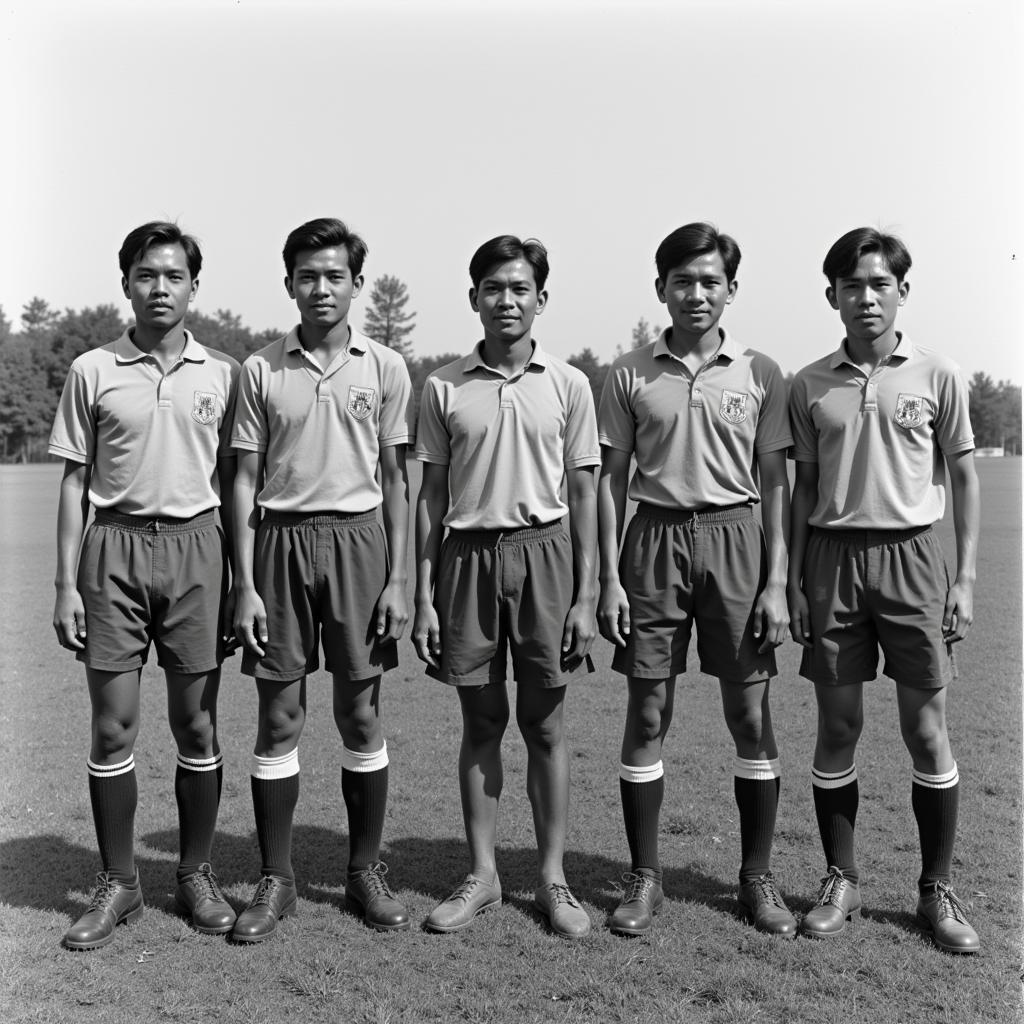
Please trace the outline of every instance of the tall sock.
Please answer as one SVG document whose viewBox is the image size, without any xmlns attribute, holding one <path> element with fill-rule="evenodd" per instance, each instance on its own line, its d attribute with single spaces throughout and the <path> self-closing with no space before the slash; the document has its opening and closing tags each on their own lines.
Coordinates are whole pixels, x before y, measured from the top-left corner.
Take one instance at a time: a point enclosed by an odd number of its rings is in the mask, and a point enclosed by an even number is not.
<svg viewBox="0 0 1024 1024">
<path fill-rule="evenodd" d="M 769 871 L 780 787 L 780 765 L 779 758 L 754 760 L 737 757 L 734 782 L 734 792 L 740 818 L 741 838 L 741 855 L 740 882 L 744 884 L 754 881 Z"/>
<path fill-rule="evenodd" d="M 855 824 L 859 800 L 859 787 L 855 763 L 847 769 L 832 774 L 812 767 L 812 782 L 816 815 L 827 866 L 836 866 L 854 883 L 859 882 L 859 871 L 856 864 L 854 838 Z"/>
<path fill-rule="evenodd" d="M 134 819 L 138 796 L 134 758 L 132 753 L 124 762 L 111 765 L 99 765 L 89 759 L 87 763 L 91 804 L 100 855 L 104 870 L 113 879 L 127 883 L 133 883 L 136 876 L 133 845 Z"/>
<path fill-rule="evenodd" d="M 940 881 L 949 884 L 951 877 L 951 867 L 957 823 L 960 791 L 958 769 L 956 763 L 948 773 L 930 775 L 914 769 L 912 788 L 912 807 L 918 826 L 922 860 L 922 871 L 919 881 L 920 887 Z"/>
<path fill-rule="evenodd" d="M 291 857 L 292 824 L 299 793 L 299 765 L 297 747 L 291 751 L 278 757 L 253 756 L 251 785 L 257 834 L 262 858 L 261 873 L 294 880 Z"/>
<path fill-rule="evenodd" d="M 178 752 L 175 775 L 175 791 L 179 820 L 180 859 L 177 874 L 178 881 L 197 871 L 202 864 L 210 863 L 223 777 L 223 759 L 220 752 L 207 759 L 191 759 Z"/>
<path fill-rule="evenodd" d="M 349 835 L 349 854 L 348 869 L 350 873 L 360 871 L 379 860 L 388 792 L 389 764 L 386 742 L 379 751 L 363 753 L 343 747 L 342 758 L 342 791 L 348 815 Z"/>
<path fill-rule="evenodd" d="M 658 837 L 660 813 L 664 792 L 664 773 L 663 762 L 659 760 L 654 766 L 631 766 L 619 763 L 620 793 L 626 834 L 631 856 L 631 870 L 635 872 L 643 871 L 661 879 L 661 869 L 658 851 Z"/>
</svg>

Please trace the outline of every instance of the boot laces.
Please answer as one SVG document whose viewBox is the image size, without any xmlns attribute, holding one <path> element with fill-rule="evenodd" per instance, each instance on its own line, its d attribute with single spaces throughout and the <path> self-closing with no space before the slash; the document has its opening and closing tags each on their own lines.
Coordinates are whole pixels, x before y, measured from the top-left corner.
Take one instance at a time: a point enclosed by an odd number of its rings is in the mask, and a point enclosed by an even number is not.
<svg viewBox="0 0 1024 1024">
<path fill-rule="evenodd" d="M 832 869 L 821 881 L 821 890 L 817 904 L 822 905 L 832 904 L 836 906 L 840 906 L 846 889 L 850 883 L 848 879 L 837 869 Z"/>
<path fill-rule="evenodd" d="M 202 864 L 190 880 L 195 887 L 199 896 L 223 902 L 224 898 L 219 888 L 218 882 L 209 864 Z"/>
<path fill-rule="evenodd" d="M 767 872 L 756 879 L 755 883 L 765 901 L 781 909 L 787 909 L 778 890 L 774 879 L 771 873 Z"/>
<path fill-rule="evenodd" d="M 272 876 L 263 876 L 260 880 L 252 900 L 249 906 L 265 905 L 269 905 L 279 885 L 278 880 Z"/>
<path fill-rule="evenodd" d="M 107 909 L 114 899 L 121 884 L 111 878 L 107 872 L 97 873 L 97 885 L 90 902 L 89 911 Z"/>
<path fill-rule="evenodd" d="M 655 881 L 647 875 L 630 872 L 625 872 L 622 877 L 627 886 L 624 891 L 622 901 L 624 903 L 636 902 L 645 900 Z"/>
<path fill-rule="evenodd" d="M 553 907 L 556 907 L 561 904 L 566 904 L 572 907 L 580 907 L 567 884 L 561 883 L 549 883 L 546 887 L 550 894 Z"/>
<path fill-rule="evenodd" d="M 393 899 L 394 897 L 384 877 L 388 871 L 388 867 L 384 862 L 378 861 L 367 868 L 360 874 L 371 897 L 378 897 L 382 896 Z"/>
<path fill-rule="evenodd" d="M 966 911 L 966 906 L 949 886 L 941 882 L 936 882 L 935 889 L 940 911 L 943 916 L 953 917 L 958 923 L 967 924 Z"/>
</svg>

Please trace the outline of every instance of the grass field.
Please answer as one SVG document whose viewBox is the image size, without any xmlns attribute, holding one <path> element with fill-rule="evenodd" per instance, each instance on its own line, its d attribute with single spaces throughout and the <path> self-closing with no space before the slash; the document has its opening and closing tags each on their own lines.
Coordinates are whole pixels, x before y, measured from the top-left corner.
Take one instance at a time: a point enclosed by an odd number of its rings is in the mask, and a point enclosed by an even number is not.
<svg viewBox="0 0 1024 1024">
<path fill-rule="evenodd" d="M 460 935 L 374 934 L 342 909 L 346 841 L 337 737 L 331 720 L 328 676 L 312 679 L 294 843 L 300 910 L 271 942 L 249 949 L 195 933 L 171 911 L 177 843 L 173 793 L 174 750 L 165 721 L 163 676 L 152 666 L 143 673 L 143 727 L 136 753 L 139 784 L 138 857 L 148 907 L 139 924 L 120 929 L 114 944 L 90 954 L 69 954 L 58 945 L 66 927 L 82 910 L 98 866 L 85 774 L 89 718 L 83 671 L 57 644 L 51 626 L 58 466 L 0 467 L 0 598 L 5 636 L 0 646 L 0 734 L 5 764 L 0 777 L 0 1011 L 5 1024 L 20 1022 L 387 1022 L 809 1022 L 854 1024 L 1006 1022 L 1019 1019 L 1021 1006 L 1021 462 L 995 459 L 979 462 L 984 508 L 975 626 L 959 653 L 960 674 L 950 698 L 951 733 L 964 784 L 954 880 L 984 943 L 980 956 L 960 959 L 936 952 L 912 925 L 919 859 L 910 802 L 910 763 L 899 736 L 892 684 L 883 678 L 866 689 L 866 730 L 857 756 L 862 789 L 858 833 L 866 916 L 847 938 L 833 943 L 779 942 L 754 932 L 731 916 L 738 856 L 738 822 L 732 795 L 732 752 L 713 679 L 694 674 L 680 681 L 675 722 L 666 747 L 667 788 L 661 830 L 667 904 L 649 938 L 617 939 L 604 928 L 626 860 L 616 775 L 624 693 L 603 640 L 595 651 L 599 672 L 571 690 L 566 708 L 574 763 L 568 878 L 595 921 L 592 937 L 573 945 L 550 936 L 530 908 L 536 866 L 522 742 L 512 730 L 506 739 L 506 782 L 499 833 L 499 862 L 507 904 Z M 400 669 L 387 678 L 383 706 L 393 774 L 384 851 L 396 889 L 418 923 L 467 869 L 455 774 L 459 714 L 454 694 L 423 676 L 409 643 L 403 640 Z M 815 716 L 812 688 L 797 676 L 798 648 L 786 645 L 773 691 L 773 713 L 785 771 L 773 869 L 795 913 L 808 910 L 823 869 L 808 780 Z M 249 794 L 248 762 L 255 730 L 255 692 L 233 658 L 224 671 L 219 729 L 227 767 L 214 864 L 233 903 L 244 905 L 259 866 Z M 942 535 L 951 561 L 953 553 L 947 515 Z"/>
</svg>

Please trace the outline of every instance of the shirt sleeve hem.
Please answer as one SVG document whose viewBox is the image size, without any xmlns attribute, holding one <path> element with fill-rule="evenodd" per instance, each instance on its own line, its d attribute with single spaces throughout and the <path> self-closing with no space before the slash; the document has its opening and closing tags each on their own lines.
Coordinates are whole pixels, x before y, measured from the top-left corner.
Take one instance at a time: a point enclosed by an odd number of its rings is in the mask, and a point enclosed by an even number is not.
<svg viewBox="0 0 1024 1024">
<path fill-rule="evenodd" d="M 94 461 L 92 455 L 88 453 L 74 450 L 52 443 L 48 447 L 48 454 L 73 461 L 85 465 L 91 465 Z"/>
<path fill-rule="evenodd" d="M 450 457 L 435 454 L 417 450 L 416 457 L 418 461 L 439 465 L 450 465 Z"/>
<path fill-rule="evenodd" d="M 623 441 L 603 433 L 599 434 L 599 442 L 603 445 L 625 452 L 630 453 L 634 450 L 634 443 L 631 441 Z"/>
<path fill-rule="evenodd" d="M 590 466 L 596 466 L 601 464 L 600 454 L 596 455 L 590 454 L 564 460 L 564 466 L 568 468 L 578 468 Z"/>
<path fill-rule="evenodd" d="M 943 455 L 957 454 L 977 449 L 974 438 L 963 440 L 941 449 Z"/>
<path fill-rule="evenodd" d="M 265 443 L 236 438 L 232 438 L 230 446 L 236 448 L 248 451 L 264 453 L 267 451 L 267 444 Z"/>
<path fill-rule="evenodd" d="M 404 444 L 412 444 L 415 439 L 415 435 L 405 434 L 383 438 L 379 438 L 378 443 L 380 447 L 389 447 Z"/>
</svg>

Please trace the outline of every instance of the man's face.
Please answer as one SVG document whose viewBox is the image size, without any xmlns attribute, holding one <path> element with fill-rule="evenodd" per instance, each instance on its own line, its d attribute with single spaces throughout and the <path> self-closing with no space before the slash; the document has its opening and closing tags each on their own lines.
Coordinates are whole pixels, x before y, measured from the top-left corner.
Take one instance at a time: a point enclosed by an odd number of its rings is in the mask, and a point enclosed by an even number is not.
<svg viewBox="0 0 1024 1024">
<path fill-rule="evenodd" d="M 546 291 L 538 291 L 533 269 L 523 258 L 492 266 L 476 287 L 470 289 L 469 297 L 473 309 L 478 313 L 486 335 L 510 344 L 519 340 L 530 332 L 535 318 L 543 310 L 547 297 Z"/>
<path fill-rule="evenodd" d="M 285 285 L 291 298 L 295 300 L 303 322 L 329 329 L 346 319 L 352 301 L 359 293 L 363 283 L 362 275 L 352 277 L 346 246 L 300 251 L 296 256 L 293 274 L 285 279 Z"/>
<path fill-rule="evenodd" d="M 655 284 L 659 300 L 666 304 L 672 322 L 673 332 L 699 337 L 716 327 L 727 305 L 732 302 L 737 286 L 735 281 L 728 281 L 721 254 L 717 251 L 697 256 L 691 261 L 670 269 L 664 280 L 658 279 Z"/>
<path fill-rule="evenodd" d="M 899 307 L 903 304 L 909 291 L 909 283 L 898 282 L 881 253 L 870 252 L 863 255 L 850 275 L 836 278 L 836 284 L 825 289 L 828 301 L 838 312 L 846 330 L 847 338 L 870 343 L 893 329 Z"/>
<path fill-rule="evenodd" d="M 169 329 L 182 321 L 198 288 L 198 279 L 192 279 L 186 254 L 180 243 L 155 245 L 143 252 L 131 267 L 128 276 L 122 278 L 122 286 L 125 296 L 130 300 L 137 325 L 158 329 Z"/>
</svg>

